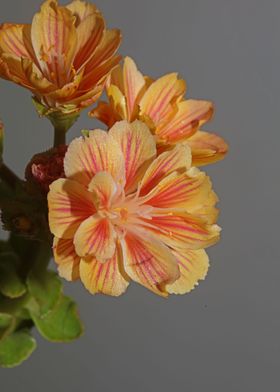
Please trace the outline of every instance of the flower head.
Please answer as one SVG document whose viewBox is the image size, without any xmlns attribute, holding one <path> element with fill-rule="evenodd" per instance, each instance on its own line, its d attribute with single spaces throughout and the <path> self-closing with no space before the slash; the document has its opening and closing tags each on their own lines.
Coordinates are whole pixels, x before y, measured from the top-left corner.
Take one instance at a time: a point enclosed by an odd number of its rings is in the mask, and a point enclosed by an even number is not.
<svg viewBox="0 0 280 392">
<path fill-rule="evenodd" d="M 99 292 L 111 295 L 120 295 L 125 291 L 130 280 L 134 280 L 156 293 L 165 296 L 169 293 L 184 293 L 190 291 L 200 279 L 205 277 L 208 266 L 208 258 L 203 248 L 215 243 L 219 237 L 219 227 L 215 224 L 217 217 L 216 203 L 217 199 L 208 177 L 197 169 L 191 167 L 191 152 L 189 147 L 183 143 L 157 156 L 156 144 L 153 136 L 147 126 L 138 120 L 132 123 L 122 121 L 115 124 L 108 133 L 100 130 L 90 131 L 88 136 L 76 139 L 70 144 L 64 160 L 66 179 L 59 179 L 51 184 L 48 196 L 50 228 L 55 237 L 54 242 L 55 259 L 59 266 L 60 274 L 67 279 L 71 280 L 80 278 L 88 290 L 93 293 Z"/>
<path fill-rule="evenodd" d="M 184 81 L 179 79 L 176 73 L 168 74 L 154 81 L 150 78 L 142 75 L 131 58 L 127 57 L 124 61 L 123 67 L 119 66 L 114 69 L 107 83 L 107 94 L 110 102 L 100 102 L 96 109 L 92 110 L 90 115 L 99 119 L 110 127 L 117 121 L 125 119 L 131 122 L 137 119 L 144 121 L 155 135 L 159 151 L 163 151 L 170 148 L 178 143 L 185 142 L 191 147 L 194 167 L 214 162 L 223 158 L 228 148 L 226 143 L 217 135 L 200 130 L 201 126 L 211 119 L 214 110 L 211 102 L 183 98 L 186 91 L 186 85 Z"/>
<path fill-rule="evenodd" d="M 115 54 L 119 46 L 121 38 L 120 30 L 107 30 L 102 16 L 95 6 L 80 0 L 75 0 L 67 6 L 59 6 L 57 0 L 46 0 L 43 4 L 39 13 L 35 15 L 31 24 L 3 24 L 0 29 L 0 76 L 16 83 L 32 91 L 38 101 L 52 111 L 60 111 L 68 113 L 76 112 L 96 101 L 102 93 L 105 81 L 112 68 L 119 62 L 120 57 Z"/>
</svg>

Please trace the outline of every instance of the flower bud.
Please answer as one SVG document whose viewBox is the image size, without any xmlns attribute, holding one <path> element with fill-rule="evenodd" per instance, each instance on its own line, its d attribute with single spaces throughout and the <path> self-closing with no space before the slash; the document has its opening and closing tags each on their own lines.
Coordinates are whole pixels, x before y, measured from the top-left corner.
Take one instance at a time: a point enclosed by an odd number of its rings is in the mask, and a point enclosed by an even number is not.
<svg viewBox="0 0 280 392">
<path fill-rule="evenodd" d="M 25 175 L 26 180 L 38 186 L 43 193 L 47 193 L 49 191 L 49 187 L 52 182 L 60 178 L 65 178 L 64 167 L 64 159 L 67 149 L 67 145 L 61 145 L 45 152 L 37 154 L 33 157 L 29 163 L 26 168 Z"/>
</svg>

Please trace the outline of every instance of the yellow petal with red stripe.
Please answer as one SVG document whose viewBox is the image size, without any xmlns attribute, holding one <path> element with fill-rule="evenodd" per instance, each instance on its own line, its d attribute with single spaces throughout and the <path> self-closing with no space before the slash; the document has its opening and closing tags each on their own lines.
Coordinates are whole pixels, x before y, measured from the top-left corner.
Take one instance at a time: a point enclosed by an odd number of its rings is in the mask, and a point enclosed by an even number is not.
<svg viewBox="0 0 280 392">
<path fill-rule="evenodd" d="M 51 231 L 56 237 L 67 239 L 73 238 L 76 231 L 82 222 L 94 213 L 95 213 L 95 209 L 92 198 L 92 194 L 80 183 L 67 179 L 59 179 L 50 184 L 50 191 L 48 195 L 49 217 L 49 222 Z"/>
<path fill-rule="evenodd" d="M 119 145 L 122 151 L 125 160 L 126 182 L 126 194 L 136 189 L 140 178 L 142 177 L 152 159 L 156 156 L 156 144 L 152 135 L 148 127 L 140 121 L 136 120 L 135 122 L 129 123 L 126 121 L 119 122 L 114 125 L 109 132 L 110 134 Z"/>
<path fill-rule="evenodd" d="M 65 157 L 64 164 L 65 173 L 68 178 L 74 179 L 88 186 L 96 173 L 105 171 L 111 174 L 116 181 L 124 179 L 125 171 L 123 154 L 118 144 L 106 131 L 96 130 L 90 132 L 88 137 L 80 137 L 71 142 Z"/>
<path fill-rule="evenodd" d="M 226 142 L 220 137 L 212 133 L 201 131 L 197 131 L 192 137 L 188 139 L 188 143 L 191 148 L 192 152 L 193 160 L 193 166 L 200 166 L 205 165 L 216 162 L 224 158 L 228 150 L 228 146 Z"/>
<path fill-rule="evenodd" d="M 30 58 L 28 51 L 26 49 L 23 36 L 23 31 L 26 25 L 20 24 L 4 24 L 0 26 L 0 51 L 9 54 L 11 54 L 19 58 L 24 57 Z"/>
<path fill-rule="evenodd" d="M 71 66 L 76 50 L 77 36 L 74 24 L 76 19 L 71 12 L 65 7 L 60 7 L 56 0 L 46 0 L 43 4 L 39 13 L 34 16 L 31 29 L 31 38 L 34 50 L 36 54 L 37 60 L 40 65 L 41 69 L 48 79 L 61 87 L 68 81 L 72 70 Z"/>
<path fill-rule="evenodd" d="M 177 73 L 171 73 L 160 78 L 150 85 L 140 102 L 141 114 L 149 116 L 153 121 L 156 126 L 169 112 L 168 108 L 175 100 L 185 92 L 186 86 L 184 81 L 178 79 Z"/>
<path fill-rule="evenodd" d="M 163 153 L 158 156 L 149 167 L 143 178 L 141 182 L 140 191 L 140 195 L 142 196 L 146 195 L 154 188 L 160 183 L 160 181 L 171 173 L 175 171 L 184 171 L 191 166 L 191 151 L 187 144 L 182 144 L 177 146 L 171 150 Z"/>
<path fill-rule="evenodd" d="M 98 213 L 95 215 L 90 217 L 83 222 L 79 227 L 75 235 L 74 239 L 74 243 L 77 254 L 82 257 L 92 256 L 100 261 L 104 261 L 110 259 L 114 255 L 116 247 L 116 234 L 113 226 L 109 219 L 101 217 Z"/>
<path fill-rule="evenodd" d="M 137 113 L 138 109 L 137 103 L 137 99 L 140 94 L 141 90 L 145 87 L 146 82 L 142 74 L 138 70 L 134 61 L 130 57 L 126 57 L 124 61 L 123 72 L 124 89 L 127 105 L 127 111 L 128 121 L 132 121 Z"/>
<path fill-rule="evenodd" d="M 140 235 L 136 233 L 127 233 L 126 237 L 121 242 L 123 254 L 124 269 L 131 279 L 147 288 L 157 294 L 163 296 L 167 295 L 165 288 L 166 284 L 174 282 L 179 276 L 179 270 L 175 259 L 170 250 L 159 241 L 156 237 Z"/>
<path fill-rule="evenodd" d="M 146 204 L 148 204 L 158 208 L 183 208 L 191 212 L 192 212 L 194 208 L 198 208 L 205 204 L 211 189 L 211 183 L 210 178 L 205 175 L 206 174 L 193 168 L 182 174 L 175 172 L 172 173 L 161 181 L 144 199 Z"/>
<path fill-rule="evenodd" d="M 93 194 L 93 199 L 97 210 L 101 208 L 110 209 L 112 201 L 117 192 L 118 188 L 117 185 L 110 174 L 106 172 L 100 172 L 95 175 L 93 179 L 89 185 L 89 189 Z"/>
<path fill-rule="evenodd" d="M 75 0 L 70 3 L 71 4 L 66 5 L 66 8 L 70 10 L 73 15 L 74 15 L 76 19 L 75 23 L 78 27 L 87 17 L 91 15 L 99 12 L 94 4 L 80 0 Z"/>
<path fill-rule="evenodd" d="M 120 119 L 127 119 L 127 111 L 126 100 L 124 95 L 121 91 L 118 86 L 112 85 L 110 85 L 107 90 L 107 94 L 109 98 L 111 106 L 112 106 L 114 110 L 118 115 Z"/>
<path fill-rule="evenodd" d="M 219 240 L 220 234 L 220 228 L 216 225 L 209 225 L 204 219 L 188 213 L 183 210 L 157 210 L 159 211 L 154 210 L 150 219 L 142 219 L 143 225 L 147 231 L 149 231 L 168 246 L 177 249 L 195 249 L 204 248 L 214 244 Z"/>
<path fill-rule="evenodd" d="M 129 280 L 125 278 L 121 272 L 122 268 L 117 251 L 114 256 L 109 260 L 104 263 L 102 263 L 93 258 L 86 260 L 82 259 L 80 265 L 80 276 L 83 283 L 86 288 L 91 294 L 95 294 L 99 293 L 112 296 L 119 296 L 125 292 L 129 284 Z"/>
<path fill-rule="evenodd" d="M 207 274 L 209 266 L 209 258 L 204 250 L 186 250 L 184 251 L 174 251 L 173 253 L 178 263 L 180 271 L 180 278 L 171 285 L 167 285 L 167 289 L 168 293 L 173 294 L 184 294 L 188 293 L 194 289 L 198 284 L 199 280 L 204 280 Z"/>
<path fill-rule="evenodd" d="M 72 239 L 60 239 L 55 236 L 53 246 L 54 258 L 58 266 L 59 275 L 65 279 L 69 281 L 73 281 L 79 279 L 79 271 L 80 257 L 76 253 Z"/>
<path fill-rule="evenodd" d="M 160 140 L 166 141 L 170 143 L 176 143 L 187 139 L 194 134 L 198 127 L 211 118 L 213 113 L 213 104 L 207 101 L 193 100 L 186 100 L 178 103 L 177 106 L 178 111 L 175 114 L 173 118 L 161 125 L 157 128 L 156 133 Z"/>
</svg>

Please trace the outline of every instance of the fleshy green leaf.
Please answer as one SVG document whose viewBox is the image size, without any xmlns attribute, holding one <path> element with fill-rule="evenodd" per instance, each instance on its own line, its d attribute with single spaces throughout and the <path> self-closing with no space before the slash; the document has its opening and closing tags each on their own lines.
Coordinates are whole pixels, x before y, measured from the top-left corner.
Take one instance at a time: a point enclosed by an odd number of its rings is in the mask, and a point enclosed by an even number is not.
<svg viewBox="0 0 280 392">
<path fill-rule="evenodd" d="M 27 280 L 27 284 L 30 295 L 34 298 L 39 306 L 39 315 L 42 316 L 46 315 L 49 311 L 53 309 L 59 301 L 62 290 L 62 285 L 60 280 L 55 272 L 49 271 L 44 271 L 37 268 L 36 270 L 32 270 L 29 275 Z"/>
<path fill-rule="evenodd" d="M 2 253 L 0 256 L 0 292 L 5 296 L 12 298 L 17 298 L 22 296 L 26 291 L 26 287 L 24 283 L 18 274 L 17 270 L 17 266 L 19 262 L 18 258 L 15 254 L 11 253 Z"/>
<path fill-rule="evenodd" d="M 32 318 L 38 330 L 43 337 L 48 340 L 54 342 L 69 342 L 76 339 L 81 336 L 83 332 L 83 328 L 79 319 L 77 312 L 76 304 L 69 298 L 62 295 L 59 301 L 54 310 L 50 312 L 44 317 L 39 317 L 35 314 L 31 313 Z"/>
<path fill-rule="evenodd" d="M 16 366 L 20 364 L 30 356 L 36 347 L 36 341 L 32 338 L 28 332 L 24 331 L 18 331 L 6 337 L 0 341 L 0 367 L 12 367 Z"/>
<path fill-rule="evenodd" d="M 0 313 L 0 340 L 8 333 L 12 330 L 14 325 L 15 325 L 15 320 L 13 316 L 9 314 L 4 313 Z"/>
</svg>

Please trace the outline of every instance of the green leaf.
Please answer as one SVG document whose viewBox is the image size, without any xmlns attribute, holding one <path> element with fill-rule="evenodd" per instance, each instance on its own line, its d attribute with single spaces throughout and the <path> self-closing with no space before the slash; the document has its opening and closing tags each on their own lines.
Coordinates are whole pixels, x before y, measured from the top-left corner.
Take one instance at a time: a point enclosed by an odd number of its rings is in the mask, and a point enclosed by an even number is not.
<svg viewBox="0 0 280 392">
<path fill-rule="evenodd" d="M 19 261 L 18 257 L 12 253 L 2 253 L 0 256 L 0 292 L 5 296 L 11 298 L 17 298 L 22 296 L 26 291 L 26 287 L 20 276 L 18 274 L 17 268 Z"/>
<path fill-rule="evenodd" d="M 36 341 L 32 338 L 28 332 L 24 331 L 18 331 L 6 337 L 0 341 L 0 367 L 14 367 L 20 364 L 30 356 L 36 347 Z"/>
<path fill-rule="evenodd" d="M 69 342 L 74 340 L 80 337 L 83 332 L 83 328 L 79 319 L 77 312 L 76 304 L 69 298 L 62 295 L 55 309 L 50 312 L 44 317 L 39 317 L 35 314 L 31 312 L 31 316 L 38 330 L 43 337 L 48 340 L 54 342 Z"/>
<path fill-rule="evenodd" d="M 30 295 L 34 298 L 39 306 L 39 315 L 42 316 L 46 315 L 49 311 L 53 309 L 58 302 L 60 298 L 62 290 L 62 284 L 56 273 L 51 271 L 45 271 L 37 268 L 36 270 L 32 270 L 29 275 L 27 280 L 27 284 Z"/>
<path fill-rule="evenodd" d="M 12 330 L 15 325 L 15 319 L 12 315 L 5 313 L 0 313 L 0 340 L 4 337 Z"/>
</svg>

